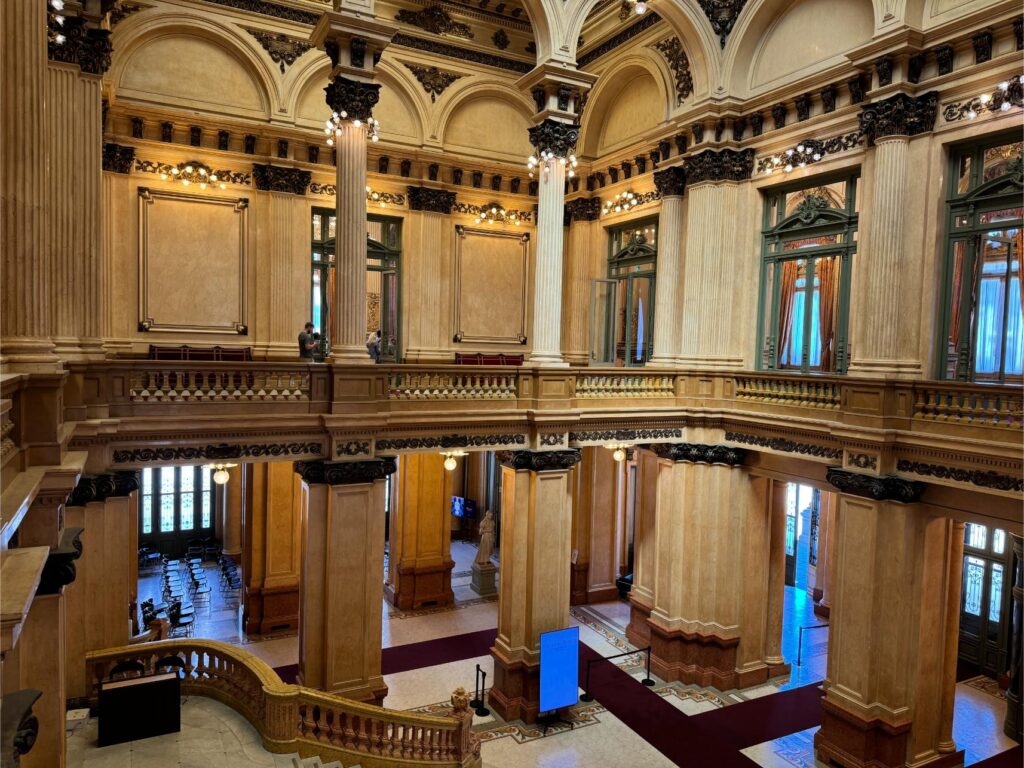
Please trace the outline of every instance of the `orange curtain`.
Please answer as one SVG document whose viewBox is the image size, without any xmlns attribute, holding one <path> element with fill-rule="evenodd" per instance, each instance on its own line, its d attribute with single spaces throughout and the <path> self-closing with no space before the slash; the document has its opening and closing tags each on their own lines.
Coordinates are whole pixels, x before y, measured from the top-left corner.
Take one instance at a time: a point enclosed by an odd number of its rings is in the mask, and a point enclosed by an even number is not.
<svg viewBox="0 0 1024 768">
<path fill-rule="evenodd" d="M 781 273 L 777 359 L 780 363 L 792 336 L 793 307 L 798 275 L 798 267 L 797 260 L 788 260 L 781 263 Z"/>
<path fill-rule="evenodd" d="M 818 280 L 819 302 L 819 333 L 821 341 L 821 371 L 829 371 L 833 369 L 835 354 L 834 323 L 836 307 L 838 302 L 838 257 L 825 257 L 815 260 L 815 272 Z"/>
<path fill-rule="evenodd" d="M 961 296 L 963 280 L 963 252 L 961 248 L 954 251 L 953 277 L 951 298 L 950 329 L 949 337 L 953 347 L 953 355 L 958 347 L 960 332 L 961 306 Z"/>
</svg>

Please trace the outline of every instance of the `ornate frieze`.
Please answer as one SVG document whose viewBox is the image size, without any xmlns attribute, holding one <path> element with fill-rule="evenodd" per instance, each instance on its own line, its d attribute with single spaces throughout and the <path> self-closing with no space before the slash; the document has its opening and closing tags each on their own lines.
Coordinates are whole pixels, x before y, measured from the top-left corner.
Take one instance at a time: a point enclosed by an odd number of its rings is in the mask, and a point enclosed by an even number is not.
<svg viewBox="0 0 1024 768">
<path fill-rule="evenodd" d="M 686 171 L 684 167 L 680 166 L 675 166 L 658 171 L 655 171 L 653 175 L 655 186 L 661 197 L 672 196 L 680 196 L 685 193 L 686 185 Z"/>
<path fill-rule="evenodd" d="M 742 181 L 750 178 L 754 164 L 754 153 L 753 149 L 739 150 L 726 149 L 719 151 L 707 150 L 686 158 L 684 162 L 687 183 L 691 185 L 708 181 Z"/>
<path fill-rule="evenodd" d="M 581 461 L 581 453 L 577 448 L 567 450 L 545 451 L 499 451 L 497 457 L 501 464 L 518 471 L 525 470 L 537 472 L 568 470 Z"/>
<path fill-rule="evenodd" d="M 114 450 L 112 459 L 115 464 L 134 463 L 152 463 L 182 461 L 215 460 L 228 460 L 246 458 L 264 458 L 309 455 L 322 455 L 322 445 L 318 442 L 293 442 L 287 443 L 253 444 L 222 444 L 201 446 L 181 446 Z"/>
<path fill-rule="evenodd" d="M 892 136 L 913 136 L 931 131 L 934 126 L 938 104 L 938 92 L 932 91 L 921 96 L 915 97 L 900 93 L 884 100 L 866 105 L 860 109 L 859 121 L 860 129 L 872 144 L 877 139 Z"/>
<path fill-rule="evenodd" d="M 275 33 L 259 29 L 245 28 L 260 44 L 270 57 L 274 63 L 278 64 L 282 74 L 286 73 L 286 68 L 291 65 L 301 56 L 314 47 L 307 41 L 291 37 L 282 33 Z"/>
<path fill-rule="evenodd" d="M 842 449 L 807 443 L 797 442 L 787 438 L 777 437 L 769 437 L 733 432 L 725 432 L 725 439 L 729 441 L 766 448 L 777 451 L 831 459 L 841 459 L 843 454 Z"/>
<path fill-rule="evenodd" d="M 65 20 L 62 30 L 65 39 L 63 43 L 59 44 L 51 40 L 48 45 L 48 55 L 50 60 L 63 63 L 76 64 L 84 74 L 102 75 L 110 68 L 112 48 L 109 30 L 87 27 L 83 18 L 69 15 Z"/>
<path fill-rule="evenodd" d="M 81 556 L 82 548 L 80 537 L 84 529 L 80 527 L 64 527 L 60 541 L 56 548 L 51 548 L 41 574 L 37 595 L 49 595 L 56 594 L 65 586 L 74 582 L 76 575 L 75 561 Z"/>
<path fill-rule="evenodd" d="M 676 462 L 719 464 L 734 466 L 742 464 L 746 453 L 744 449 L 732 446 L 685 443 L 656 443 L 646 447 L 660 457 Z"/>
<path fill-rule="evenodd" d="M 461 47 L 437 41 L 400 33 L 394 36 L 391 45 L 405 47 L 455 59 L 466 61 L 509 71 L 521 73 L 527 73 L 533 68 L 533 64 L 475 50 Z"/>
<path fill-rule="evenodd" d="M 503 50 L 507 49 L 510 43 L 510 40 L 507 34 L 504 30 L 499 28 L 493 35 L 491 39 L 494 44 L 499 50 Z"/>
<path fill-rule="evenodd" d="M 336 76 L 325 89 L 326 101 L 329 107 L 335 112 L 340 113 L 344 112 L 348 119 L 365 121 L 372 116 L 372 110 L 379 100 L 380 84 L 357 81 L 341 76 Z"/>
<path fill-rule="evenodd" d="M 335 446 L 336 455 L 348 456 L 371 455 L 370 442 L 366 440 L 348 440 L 346 441 L 338 441 Z"/>
<path fill-rule="evenodd" d="M 579 126 L 546 118 L 543 122 L 529 129 L 529 141 L 538 152 L 548 151 L 559 157 L 567 157 L 573 153 L 579 136 Z"/>
<path fill-rule="evenodd" d="M 383 457 L 369 460 L 350 462 L 310 461 L 297 461 L 294 465 L 295 470 L 305 483 L 337 485 L 365 484 L 384 479 L 395 472 L 397 467 L 394 457 Z"/>
<path fill-rule="evenodd" d="M 822 140 L 807 139 L 790 148 L 779 153 L 758 158 L 756 169 L 757 173 L 769 173 L 780 169 L 788 172 L 797 167 L 803 167 L 819 161 L 828 155 L 832 155 L 853 149 L 861 144 L 864 138 L 863 133 L 859 130 Z"/>
<path fill-rule="evenodd" d="M 136 159 L 134 169 L 140 172 L 155 174 L 160 176 L 162 180 L 172 179 L 179 175 L 183 167 L 188 168 L 189 162 L 176 164 L 158 163 L 153 161 Z M 215 170 L 211 169 L 212 173 L 207 175 L 216 175 L 218 182 L 229 183 L 241 185 L 249 185 L 251 180 L 250 174 L 222 169 Z M 197 166 L 202 164 L 197 161 L 192 161 Z"/>
<path fill-rule="evenodd" d="M 461 74 L 442 70 L 435 66 L 424 66 L 403 61 L 404 66 L 411 71 L 424 89 L 430 95 L 432 103 L 436 102 L 436 97 L 440 95 L 458 79 L 465 76 Z"/>
<path fill-rule="evenodd" d="M 451 214 L 456 195 L 452 192 L 426 187 L 419 187 L 409 186 L 407 190 L 410 209 L 416 211 L 424 211 L 443 214 Z"/>
<path fill-rule="evenodd" d="M 721 46 L 724 50 L 727 38 L 731 31 L 747 0 L 699 0 L 700 5 L 708 18 L 715 33 L 719 35 Z"/>
<path fill-rule="evenodd" d="M 266 164 L 253 164 L 253 181 L 257 190 L 291 193 L 297 195 L 304 195 L 311 182 L 311 172 L 296 168 L 277 166 Z"/>
<path fill-rule="evenodd" d="M 315 26 L 319 19 L 321 14 L 317 12 L 304 11 L 293 7 L 264 0 L 203 0 L 206 2 L 240 10 L 300 23 Z"/>
<path fill-rule="evenodd" d="M 675 78 L 676 105 L 682 104 L 685 99 L 693 93 L 693 82 L 689 61 L 681 42 L 677 36 L 672 36 L 653 45 L 665 58 Z"/>
<path fill-rule="evenodd" d="M 376 444 L 376 451 L 388 451 L 461 448 L 474 447 L 505 447 L 513 445 L 525 445 L 527 441 L 526 436 L 522 434 L 493 434 L 489 435 L 453 435 L 422 437 L 394 438 L 377 439 Z"/>
<path fill-rule="evenodd" d="M 102 166 L 103 170 L 122 174 L 128 174 L 131 170 L 134 163 L 135 153 L 135 148 L 131 146 L 126 146 L 108 142 L 103 144 L 102 157 Z"/>
<path fill-rule="evenodd" d="M 827 481 L 842 493 L 872 499 L 876 501 L 893 501 L 903 503 L 912 503 L 918 500 L 926 488 L 926 483 L 907 480 L 896 476 L 876 476 L 852 472 L 835 467 L 828 467 L 826 474 Z"/>
<path fill-rule="evenodd" d="M 629 429 L 582 431 L 569 432 L 569 442 L 648 442 L 652 441 L 676 439 L 682 438 L 684 431 L 680 428 L 664 428 L 660 429 Z"/>
<path fill-rule="evenodd" d="M 577 57 L 577 67 L 582 70 L 599 58 L 611 52 L 617 48 L 661 21 L 661 17 L 656 12 L 648 11 L 639 20 L 586 53 Z"/>
<path fill-rule="evenodd" d="M 403 9 L 398 12 L 395 17 L 397 21 L 417 27 L 433 34 L 448 35 L 470 39 L 475 36 L 467 24 L 456 22 L 446 10 L 440 5 L 431 5 L 418 11 Z"/>
<path fill-rule="evenodd" d="M 990 470 L 975 470 L 913 461 L 906 459 L 899 459 L 896 465 L 896 470 L 900 472 L 970 484 L 980 487 L 1003 491 L 1024 492 L 1024 480 L 1019 476 L 1013 476 L 1000 473 Z"/>
<path fill-rule="evenodd" d="M 601 203 L 599 198 L 577 198 L 572 200 L 566 201 L 565 206 L 566 213 L 570 221 L 593 221 L 599 218 L 601 210 Z"/>
<path fill-rule="evenodd" d="M 995 112 L 1012 107 L 1019 107 L 1024 106 L 1024 85 L 1018 76 L 1005 81 L 1005 89 L 1000 85 L 985 98 L 976 97 L 963 101 L 953 102 L 945 105 L 943 109 L 943 119 L 947 122 L 952 122 L 964 119 L 973 119 L 985 111 Z"/>
<path fill-rule="evenodd" d="M 529 223 L 532 219 L 533 212 L 509 208 L 501 208 L 497 214 L 492 215 L 490 211 L 498 205 L 477 205 L 458 202 L 454 202 L 451 207 L 451 212 L 495 220 L 505 224 L 517 221 Z"/>
</svg>

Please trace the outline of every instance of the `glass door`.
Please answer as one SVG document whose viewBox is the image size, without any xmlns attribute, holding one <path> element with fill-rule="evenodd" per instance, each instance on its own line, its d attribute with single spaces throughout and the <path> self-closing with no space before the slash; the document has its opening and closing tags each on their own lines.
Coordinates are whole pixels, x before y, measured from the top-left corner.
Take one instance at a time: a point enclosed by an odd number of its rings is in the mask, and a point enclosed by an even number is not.
<svg viewBox="0 0 1024 768">
<path fill-rule="evenodd" d="M 591 286 L 591 319 L 590 364 L 596 366 L 615 365 L 615 334 L 616 300 L 618 289 L 618 281 L 610 279 L 594 279 Z"/>
<path fill-rule="evenodd" d="M 643 273 L 629 276 L 625 281 L 625 306 L 629 309 L 624 314 L 625 325 L 621 346 L 622 354 L 616 362 L 620 360 L 627 366 L 643 366 L 651 356 L 651 343 L 653 332 L 653 313 L 654 277 L 653 273 Z M 617 342 L 617 351 L 620 346 Z"/>
<path fill-rule="evenodd" d="M 1007 559 L 1008 550 L 1005 531 L 971 523 L 966 526 L 962 578 L 959 654 L 961 658 L 977 666 L 983 674 L 994 676 L 1004 673 L 1007 667 L 1009 594 L 1005 584 L 1009 566 Z"/>
<path fill-rule="evenodd" d="M 380 358 L 382 362 L 398 362 L 398 339 L 399 335 L 398 318 L 398 273 L 394 268 L 381 272 L 381 295 L 380 318 L 381 341 Z"/>
</svg>

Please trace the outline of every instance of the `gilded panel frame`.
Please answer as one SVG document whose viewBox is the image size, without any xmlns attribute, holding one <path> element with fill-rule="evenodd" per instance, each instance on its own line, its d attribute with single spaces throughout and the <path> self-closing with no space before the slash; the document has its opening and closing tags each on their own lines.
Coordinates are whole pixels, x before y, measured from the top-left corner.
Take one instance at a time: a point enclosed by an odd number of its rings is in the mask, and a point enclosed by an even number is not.
<svg viewBox="0 0 1024 768">
<path fill-rule="evenodd" d="M 472 228 L 457 224 L 455 228 L 456 238 L 454 253 L 454 332 L 453 341 L 457 343 L 466 342 L 527 344 L 528 340 L 527 335 L 529 287 L 529 251 L 530 233 L 518 231 L 497 231 L 492 229 Z M 462 328 L 462 294 L 463 244 L 467 234 L 488 237 L 513 239 L 520 243 L 520 249 L 522 276 L 522 285 L 520 330 L 518 336 L 494 336 L 465 334 Z"/>
</svg>

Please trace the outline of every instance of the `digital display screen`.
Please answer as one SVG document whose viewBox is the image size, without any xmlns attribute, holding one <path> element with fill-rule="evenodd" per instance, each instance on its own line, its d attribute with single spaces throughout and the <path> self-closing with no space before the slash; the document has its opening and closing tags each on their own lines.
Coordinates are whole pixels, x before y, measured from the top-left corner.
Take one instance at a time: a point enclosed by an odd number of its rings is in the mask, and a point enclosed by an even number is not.
<svg viewBox="0 0 1024 768">
<path fill-rule="evenodd" d="M 465 517 L 465 498 L 453 495 L 451 505 L 451 512 L 452 516 L 460 518 Z"/>
<path fill-rule="evenodd" d="M 578 702 L 578 687 L 579 627 L 572 627 L 564 629 L 540 634 L 540 712 L 548 712 L 574 705 Z"/>
</svg>

